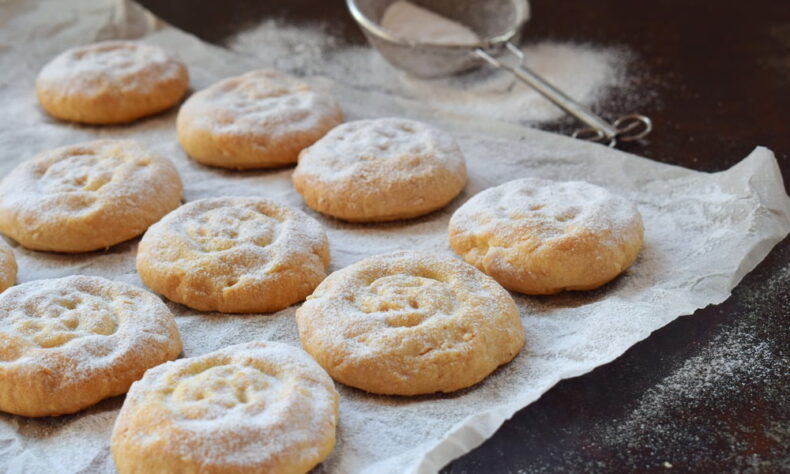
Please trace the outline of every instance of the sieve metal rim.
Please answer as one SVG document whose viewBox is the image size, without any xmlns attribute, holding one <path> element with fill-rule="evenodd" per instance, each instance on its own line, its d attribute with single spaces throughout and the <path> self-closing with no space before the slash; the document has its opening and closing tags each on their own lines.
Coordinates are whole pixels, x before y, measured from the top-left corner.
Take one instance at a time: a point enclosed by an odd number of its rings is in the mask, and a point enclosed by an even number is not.
<svg viewBox="0 0 790 474">
<path fill-rule="evenodd" d="M 420 41 L 405 40 L 392 35 L 375 21 L 368 17 L 359 9 L 355 0 L 346 0 L 347 7 L 355 20 L 364 30 L 380 39 L 396 44 L 413 48 L 429 48 L 455 50 L 472 51 L 476 49 L 488 49 L 503 45 L 518 35 L 529 18 L 529 5 L 527 0 L 511 0 L 516 8 L 516 17 L 512 27 L 503 34 L 485 38 L 474 44 L 458 44 L 444 43 L 440 44 Z"/>
</svg>

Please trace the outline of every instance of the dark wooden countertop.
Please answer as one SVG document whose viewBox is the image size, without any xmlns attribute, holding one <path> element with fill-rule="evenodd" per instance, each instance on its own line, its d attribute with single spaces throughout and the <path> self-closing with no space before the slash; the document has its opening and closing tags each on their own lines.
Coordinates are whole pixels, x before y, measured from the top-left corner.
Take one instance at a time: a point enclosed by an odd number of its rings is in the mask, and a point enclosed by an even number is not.
<svg viewBox="0 0 790 474">
<path fill-rule="evenodd" d="M 676 320 L 633 347 L 617 360 L 586 375 L 559 383 L 538 401 L 517 413 L 486 444 L 446 466 L 444 473 L 572 471 L 790 472 L 790 239 L 785 239 L 735 290 L 729 301 Z M 635 85 L 651 97 L 639 111 L 652 117 L 657 127 L 648 140 L 624 149 L 656 160 L 705 171 L 725 170 L 747 155 L 757 145 L 766 145 L 776 152 L 786 183 L 790 176 L 790 4 L 785 0 L 738 2 L 692 2 L 680 0 L 629 1 L 623 0 L 580 1 L 534 0 L 527 36 L 534 40 L 549 38 L 625 46 L 637 53 Z M 221 44 L 228 36 L 269 16 L 297 22 L 324 21 L 332 23 L 332 32 L 355 44 L 365 41 L 340 0 L 216 0 L 196 2 L 188 0 L 142 0 L 142 4 L 167 21 L 206 40 Z M 550 130 L 567 131 L 568 122 L 546 125 Z"/>
</svg>

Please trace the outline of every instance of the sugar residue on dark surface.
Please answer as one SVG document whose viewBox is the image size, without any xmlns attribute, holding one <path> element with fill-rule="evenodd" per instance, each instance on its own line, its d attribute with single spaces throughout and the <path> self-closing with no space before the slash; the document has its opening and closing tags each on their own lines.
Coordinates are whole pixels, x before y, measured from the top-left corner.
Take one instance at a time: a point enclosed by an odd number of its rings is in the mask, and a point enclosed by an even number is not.
<svg viewBox="0 0 790 474">
<path fill-rule="evenodd" d="M 585 376 L 561 382 L 553 389 L 551 398 L 545 397 L 515 415 L 516 423 L 508 423 L 486 443 L 488 454 L 520 451 L 520 463 L 514 470 L 512 460 L 500 470 L 489 456 L 484 465 L 475 452 L 446 466 L 444 474 L 477 472 L 484 467 L 493 472 L 669 472 L 712 472 L 724 464 L 739 472 L 790 472 L 790 368 L 788 312 L 790 305 L 790 245 L 784 243 L 737 287 L 728 302 L 698 311 L 695 315 L 674 321 L 631 349 L 618 360 Z"/>
</svg>

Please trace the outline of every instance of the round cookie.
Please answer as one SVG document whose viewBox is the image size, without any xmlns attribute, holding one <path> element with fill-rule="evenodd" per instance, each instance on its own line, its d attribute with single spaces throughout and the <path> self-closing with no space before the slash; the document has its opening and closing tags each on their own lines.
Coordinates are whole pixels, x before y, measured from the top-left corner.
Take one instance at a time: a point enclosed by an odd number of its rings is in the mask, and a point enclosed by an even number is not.
<svg viewBox="0 0 790 474">
<path fill-rule="evenodd" d="M 141 378 L 146 370 L 176 357 L 181 352 L 181 341 L 173 316 L 158 297 L 134 286 L 97 277 L 73 276 L 59 279 L 33 281 L 13 287 L 0 294 L 0 410 L 29 417 L 52 416 L 77 412 L 106 398 L 125 393 L 133 382 Z"/>
<path fill-rule="evenodd" d="M 640 214 L 633 204 L 603 188 L 583 182 L 558 182 L 540 179 L 529 178 L 512 181 L 477 194 L 455 212 L 449 223 L 449 241 L 452 248 L 467 261 L 491 276 L 508 289 L 528 294 L 551 294 L 566 290 L 589 290 L 607 283 L 630 266 L 636 259 L 643 242 L 643 227 Z"/>
<path fill-rule="evenodd" d="M 111 124 L 129 122 L 167 109 L 174 105 L 182 98 L 188 87 L 189 79 L 187 70 L 183 63 L 159 47 L 131 41 L 106 41 L 73 48 L 62 53 L 45 66 L 39 74 L 36 83 L 37 96 L 43 108 L 51 115 L 59 119 L 92 124 Z"/>
<path fill-rule="evenodd" d="M 286 344 L 273 342 L 253 342 L 228 347 L 205 355 L 167 363 L 148 371 L 142 379 L 131 387 L 113 429 L 111 449 L 117 470 L 121 474 L 143 472 L 172 473 L 306 473 L 328 456 L 334 447 L 339 413 L 339 396 L 329 376 L 304 351 Z"/>
<path fill-rule="evenodd" d="M 456 142 L 449 134 L 417 121 L 396 118 L 351 121 L 336 127 L 323 138 L 300 154 L 299 163 L 292 176 L 294 186 L 310 207 L 320 212 L 343 220 L 355 222 L 379 222 L 415 217 L 442 208 L 461 192 L 466 182 L 467 177 L 464 157 Z"/>
<path fill-rule="evenodd" d="M 191 158 L 204 164 L 231 169 L 249 169 L 285 166 L 296 162 L 300 151 L 313 143 L 343 120 L 342 111 L 332 97 L 325 93 L 314 90 L 307 84 L 278 72 L 262 70 L 249 72 L 240 76 L 228 78 L 194 94 L 181 106 L 177 119 L 178 140 Z"/>
<path fill-rule="evenodd" d="M 264 199 L 223 197 L 194 201 L 169 214 L 146 232 L 138 247 L 137 266 L 141 278 L 150 288 L 172 300 L 198 310 L 231 313 L 275 312 L 302 300 L 325 278 L 330 259 L 328 240 L 320 224 L 302 212 Z"/>
<path fill-rule="evenodd" d="M 492 279 L 465 263 L 455 259 L 420 253 L 398 252 L 367 258 L 330 275 L 295 313 L 301 344 L 336 381 L 374 393 L 392 395 L 412 395 L 454 391 L 480 382 L 499 366 L 512 360 L 524 345 L 525 335 L 516 305 L 510 295 Z"/>
<path fill-rule="evenodd" d="M 130 140 L 99 140 L 78 145 L 68 146 L 44 152 L 20 164 L 0 182 L 0 231 L 29 249 L 62 252 L 81 252 L 103 249 L 140 235 L 152 224 L 179 205 L 182 195 L 182 184 L 177 170 L 169 160 L 155 155 L 138 143 Z"/>
<path fill-rule="evenodd" d="M 0 292 L 2 292 L 13 285 L 16 281 L 17 265 L 13 252 L 9 246 L 0 237 Z"/>
</svg>

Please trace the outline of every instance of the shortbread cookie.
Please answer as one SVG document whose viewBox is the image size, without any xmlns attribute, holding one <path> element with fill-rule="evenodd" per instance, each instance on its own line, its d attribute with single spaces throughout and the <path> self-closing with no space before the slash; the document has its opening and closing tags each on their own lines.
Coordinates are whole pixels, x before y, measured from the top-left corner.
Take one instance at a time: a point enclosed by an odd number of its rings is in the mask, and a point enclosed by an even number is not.
<svg viewBox="0 0 790 474">
<path fill-rule="evenodd" d="M 310 207 L 322 213 L 344 220 L 358 222 L 388 221 L 419 216 L 443 207 L 462 191 L 467 179 L 465 162 L 462 152 L 453 138 L 444 132 L 417 121 L 394 118 L 353 121 L 339 126 L 300 154 L 299 163 L 293 175 L 293 183 Z"/>
<path fill-rule="evenodd" d="M 339 396 L 329 376 L 304 352 L 287 344 L 272 342 L 254 342 L 227 347 L 205 355 L 164 364 L 148 371 L 130 390 L 115 424 L 112 436 L 112 455 L 119 473 L 306 473 L 328 456 L 335 444 L 339 410 Z"/>
<path fill-rule="evenodd" d="M 0 237 L 0 293 L 14 284 L 16 280 L 17 266 L 13 252 L 4 241 Z"/>
<path fill-rule="evenodd" d="M 373 393 L 397 395 L 412 395 L 454 391 L 480 382 L 499 366 L 512 360 L 524 345 L 525 335 L 516 305 L 510 295 L 495 281 L 464 262 L 450 258 L 421 253 L 399 252 L 365 259 L 330 275 L 295 313 L 302 346 L 338 381 Z"/>
<path fill-rule="evenodd" d="M 59 279 L 33 281 L 13 287 L 0 294 L 0 410 L 19 415 L 34 417 L 74 413 L 109 397 L 125 393 L 133 382 L 141 377 L 146 370 L 178 356 L 181 350 L 181 341 L 173 316 L 158 297 L 135 286 L 96 277 L 73 276 Z"/>
<path fill-rule="evenodd" d="M 253 71 L 243 75 L 226 79 L 194 94 L 181 107 L 177 120 L 178 139 L 189 156 L 199 162 L 213 166 L 236 169 L 269 168 L 295 163 L 300 151 L 313 143 L 342 121 L 342 111 L 332 97 L 296 79 L 274 71 Z"/>
<path fill-rule="evenodd" d="M 454 213 L 449 224 L 449 241 L 452 248 L 467 261 L 491 276 L 508 289 L 528 294 L 551 294 L 566 290 L 589 290 L 605 284 L 629 267 L 636 259 L 643 242 L 643 227 L 640 214 L 633 204 L 603 188 L 583 182 L 560 182 L 528 178 L 512 181 L 477 194 Z"/>
<path fill-rule="evenodd" d="M 50 150 L 20 164 L 0 182 L 0 231 L 29 249 L 64 252 L 80 252 L 103 249 L 140 235 L 152 224 L 180 204 L 182 193 L 182 184 L 177 170 L 169 160 L 153 154 L 143 146 L 131 140 L 99 140 L 92 142 Z"/>
<path fill-rule="evenodd" d="M 36 91 L 42 107 L 51 115 L 59 119 L 92 124 L 108 124 L 129 122 L 167 109 L 174 105 L 182 98 L 188 87 L 189 79 L 186 67 L 173 56 L 158 47 L 131 41 L 107 41 L 69 49 L 55 58 L 42 69 L 36 81 Z"/>
<path fill-rule="evenodd" d="M 148 230 L 139 245 L 137 257 L 137 268 L 142 279 L 150 288 L 172 300 L 198 310 L 231 313 L 274 312 L 303 300 L 325 277 L 330 258 L 327 236 L 319 223 L 299 210 L 291 209 L 264 199 L 226 197 L 200 200 L 185 205 L 167 216 Z"/>
</svg>

